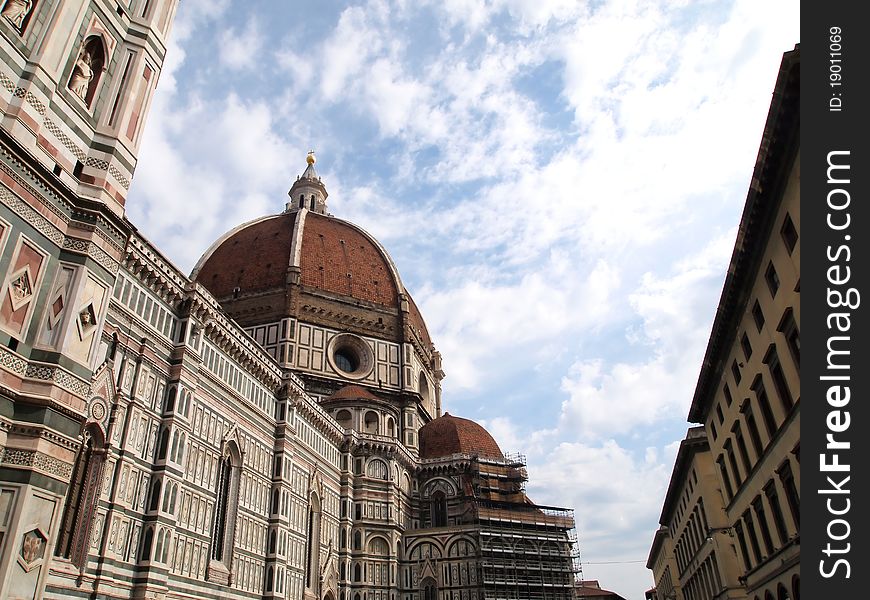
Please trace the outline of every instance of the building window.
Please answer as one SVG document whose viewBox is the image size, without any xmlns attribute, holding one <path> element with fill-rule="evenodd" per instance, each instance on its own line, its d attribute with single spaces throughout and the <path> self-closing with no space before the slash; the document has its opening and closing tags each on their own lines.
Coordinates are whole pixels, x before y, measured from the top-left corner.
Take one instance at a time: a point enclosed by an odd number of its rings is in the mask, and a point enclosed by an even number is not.
<svg viewBox="0 0 870 600">
<path fill-rule="evenodd" d="M 739 489 L 742 484 L 742 479 L 736 460 L 735 454 L 733 450 L 732 443 L 729 438 L 724 444 L 723 448 L 727 455 L 734 477 L 736 489 Z"/>
<path fill-rule="evenodd" d="M 320 556 L 321 503 L 317 494 L 311 493 L 308 513 L 307 536 L 306 559 L 306 570 L 305 574 L 306 588 L 318 593 Z"/>
<path fill-rule="evenodd" d="M 750 460 L 744 438 L 742 432 L 742 428 L 738 419 L 733 426 L 731 430 L 734 435 L 736 444 L 746 473 L 748 478 L 752 468 L 752 464 Z"/>
<path fill-rule="evenodd" d="M 443 527 L 447 525 L 447 505 L 445 493 L 438 491 L 433 494 L 431 502 L 432 520 L 432 527 Z"/>
<path fill-rule="evenodd" d="M 779 360 L 775 344 L 771 343 L 763 361 L 767 365 L 774 383 L 775 388 L 782 404 L 786 415 L 790 413 L 794 405 L 794 401 L 789 388 Z"/>
<path fill-rule="evenodd" d="M 726 500 L 730 502 L 730 501 L 733 496 L 733 489 L 731 483 L 724 460 L 724 456 L 720 455 L 717 460 L 721 477 L 725 488 L 726 496 Z"/>
<path fill-rule="evenodd" d="M 753 518 L 751 510 L 747 508 L 742 517 L 745 524 L 750 544 L 755 562 L 760 562 L 761 558 L 761 553 L 756 531 L 754 525 Z"/>
<path fill-rule="evenodd" d="M 89 424 L 82 433 L 84 439 L 75 463 L 64 510 L 56 551 L 56 555 L 70 559 L 74 565 L 83 568 L 90 548 L 91 534 L 98 497 L 101 489 L 102 475 L 106 455 L 105 442 L 101 429 L 96 424 Z"/>
<path fill-rule="evenodd" d="M 746 332 L 744 332 L 741 339 L 741 346 L 745 357 L 748 362 L 752 354 L 752 349 L 750 341 Z"/>
<path fill-rule="evenodd" d="M 768 556 L 773 553 L 773 545 L 769 527 L 763 503 L 762 497 L 759 495 L 753 500 L 752 505 L 753 510 L 758 521 L 759 528 L 761 532 L 764 545 Z"/>
<path fill-rule="evenodd" d="M 746 398 L 741 406 L 740 410 L 744 415 L 749 433 L 757 458 L 760 459 L 763 449 L 759 432 L 752 410 L 750 398 Z"/>
<path fill-rule="evenodd" d="M 757 299 L 752 306 L 752 320 L 755 321 L 755 328 L 758 329 L 759 333 L 761 332 L 761 328 L 764 327 L 764 313 L 761 309 L 761 303 L 760 305 Z"/>
<path fill-rule="evenodd" d="M 768 500 L 773 518 L 774 524 L 781 542 L 779 543 L 784 544 L 788 538 L 785 522 L 774 481 L 770 480 L 763 490 Z"/>
<path fill-rule="evenodd" d="M 790 256 L 792 254 L 799 238 L 797 231 L 789 214 L 787 212 L 780 232 L 789 254 Z"/>
<path fill-rule="evenodd" d="M 785 310 L 776 331 L 781 332 L 785 338 L 791 354 L 797 368 L 800 369 L 800 342 L 799 331 L 794 316 L 794 310 L 790 307 Z"/>
<path fill-rule="evenodd" d="M 727 383 L 726 383 L 723 388 L 723 393 L 726 401 L 726 405 L 730 407 L 733 401 L 733 397 L 729 387 Z"/>
<path fill-rule="evenodd" d="M 211 558 L 229 566 L 232 555 L 232 547 L 234 538 L 241 466 L 241 454 L 235 442 L 230 442 L 226 446 L 223 456 L 218 465 L 217 489 L 213 528 Z"/>
<path fill-rule="evenodd" d="M 750 560 L 742 523 L 738 520 L 735 524 L 734 529 L 741 550 L 741 554 L 743 559 L 745 568 L 744 570 L 747 571 L 751 568 L 752 564 Z"/>
<path fill-rule="evenodd" d="M 765 279 L 769 288 L 772 297 L 775 297 L 780 285 L 780 281 L 777 273 L 772 261 L 769 263 L 765 273 Z"/>
<path fill-rule="evenodd" d="M 740 385 L 739 384 L 742 378 L 739 367 L 738 363 L 737 363 L 736 358 L 732 363 L 731 368 L 732 374 L 734 378 L 736 384 Z"/>
<path fill-rule="evenodd" d="M 768 434 L 769 439 L 772 440 L 777 430 L 777 426 L 770 402 L 764 386 L 762 376 L 758 375 L 753 383 L 752 388 L 756 395 L 762 414 Z"/>
<path fill-rule="evenodd" d="M 720 425 L 724 423 L 724 415 L 721 406 L 721 404 L 717 404 L 716 409 L 716 414 Z"/>
<path fill-rule="evenodd" d="M 799 530 L 800 524 L 800 505 L 799 494 L 795 482 L 790 463 L 787 458 L 777 470 L 777 473 L 783 486 L 790 511 L 796 526 Z"/>
</svg>

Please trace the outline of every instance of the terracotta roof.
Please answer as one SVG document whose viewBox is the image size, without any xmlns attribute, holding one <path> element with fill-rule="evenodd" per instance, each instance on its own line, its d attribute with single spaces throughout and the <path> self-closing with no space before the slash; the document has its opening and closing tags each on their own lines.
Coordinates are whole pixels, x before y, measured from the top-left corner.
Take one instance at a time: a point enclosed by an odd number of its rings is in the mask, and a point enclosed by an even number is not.
<svg viewBox="0 0 870 600">
<path fill-rule="evenodd" d="M 326 400 L 353 399 L 363 399 L 378 400 L 379 398 L 361 386 L 355 385 L 348 385 L 343 387 L 328 397 Z"/>
<path fill-rule="evenodd" d="M 419 433 L 420 453 L 420 458 L 435 458 L 459 453 L 472 454 L 494 458 L 503 458 L 503 454 L 490 434 L 480 425 L 470 420 L 446 414 L 430 422 L 420 429 Z"/>
<path fill-rule="evenodd" d="M 302 285 L 395 308 L 398 303 L 398 291 L 388 260 L 378 246 L 358 229 L 343 221 L 313 213 L 307 213 L 302 239 L 301 268 Z"/>
<path fill-rule="evenodd" d="M 282 213 L 250 224 L 230 233 L 212 252 L 203 263 L 195 278 L 217 298 L 224 298 L 232 295 L 236 287 L 244 294 L 280 288 L 285 284 L 287 269 L 291 260 L 290 251 L 296 213 Z"/>
</svg>

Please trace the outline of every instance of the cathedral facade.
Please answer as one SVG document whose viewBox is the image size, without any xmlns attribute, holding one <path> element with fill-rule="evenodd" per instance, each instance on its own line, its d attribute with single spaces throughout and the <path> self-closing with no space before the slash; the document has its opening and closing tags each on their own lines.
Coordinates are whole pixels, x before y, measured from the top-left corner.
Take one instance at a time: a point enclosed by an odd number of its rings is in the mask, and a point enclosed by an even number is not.
<svg viewBox="0 0 870 600">
<path fill-rule="evenodd" d="M 421 314 L 385 249 L 365 231 L 328 213 L 326 186 L 317 173 L 313 154 L 291 188 L 283 211 L 236 227 L 217 240 L 189 274 L 182 273 L 123 216 L 144 122 L 164 58 L 177 0 L 81 1 L 7 0 L 0 5 L 0 278 L 0 598 L 272 598 L 358 600 L 573 598 L 573 518 L 570 510 L 536 505 L 524 494 L 526 475 L 523 456 L 506 454 L 479 424 L 441 412 L 442 363 Z"/>
</svg>

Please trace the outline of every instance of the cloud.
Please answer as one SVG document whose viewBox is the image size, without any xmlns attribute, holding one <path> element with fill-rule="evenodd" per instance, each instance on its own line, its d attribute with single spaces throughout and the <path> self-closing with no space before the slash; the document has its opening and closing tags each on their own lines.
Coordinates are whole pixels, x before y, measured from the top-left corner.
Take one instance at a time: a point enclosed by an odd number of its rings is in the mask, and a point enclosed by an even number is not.
<svg viewBox="0 0 870 600">
<path fill-rule="evenodd" d="M 628 433 L 640 427 L 649 428 L 664 420 L 674 422 L 684 418 L 693 393 L 714 312 L 711 308 L 718 296 L 735 234 L 734 230 L 713 240 L 697 256 L 676 265 L 676 272 L 665 278 L 646 273 L 640 288 L 629 296 L 631 306 L 641 320 L 640 334 L 627 330 L 627 343 L 644 343 L 649 349 L 649 357 L 636 362 L 620 360 L 606 361 L 602 358 L 586 358 L 576 361 L 562 379 L 561 388 L 569 397 L 562 403 L 560 430 L 575 431 L 586 438 L 593 439 Z"/>
<path fill-rule="evenodd" d="M 263 42 L 263 35 L 256 19 L 252 17 L 247 22 L 244 29 L 239 31 L 235 28 L 226 29 L 220 34 L 219 53 L 220 64 L 231 70 L 238 71 L 245 69 L 249 70 L 262 67 L 261 49 Z"/>
</svg>

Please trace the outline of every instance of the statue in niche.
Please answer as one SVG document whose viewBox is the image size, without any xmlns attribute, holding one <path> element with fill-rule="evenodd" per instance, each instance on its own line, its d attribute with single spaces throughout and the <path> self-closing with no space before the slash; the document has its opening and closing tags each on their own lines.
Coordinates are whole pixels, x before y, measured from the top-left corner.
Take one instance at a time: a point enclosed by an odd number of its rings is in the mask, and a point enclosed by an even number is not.
<svg viewBox="0 0 870 600">
<path fill-rule="evenodd" d="M 19 31 L 23 30 L 24 21 L 32 9 L 33 5 L 32 0 L 8 0 L 2 11 L 2 16 L 15 26 Z"/>
<path fill-rule="evenodd" d="M 87 103 L 87 95 L 90 82 L 93 78 L 94 74 L 92 67 L 92 59 L 91 54 L 85 47 L 77 58 L 70 81 L 68 85 L 69 89 Z"/>
</svg>

